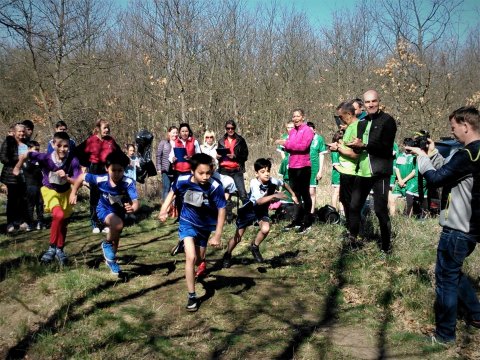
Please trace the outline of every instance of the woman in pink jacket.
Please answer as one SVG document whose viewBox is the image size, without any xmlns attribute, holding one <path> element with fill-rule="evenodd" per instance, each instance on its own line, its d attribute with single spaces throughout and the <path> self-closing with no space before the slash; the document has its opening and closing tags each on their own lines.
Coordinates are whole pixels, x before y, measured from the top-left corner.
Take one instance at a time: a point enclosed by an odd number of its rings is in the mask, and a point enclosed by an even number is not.
<svg viewBox="0 0 480 360">
<path fill-rule="evenodd" d="M 306 125 L 304 111 L 303 109 L 294 109 L 292 119 L 295 127 L 290 131 L 286 140 L 281 139 L 276 140 L 276 144 L 284 146 L 285 151 L 289 153 L 288 172 L 290 185 L 300 203 L 300 208 L 297 212 L 294 221 L 288 225 L 283 229 L 288 230 L 295 228 L 298 233 L 304 233 L 309 230 L 313 222 L 310 213 L 312 203 L 309 191 L 309 184 L 311 173 L 310 150 L 310 146 L 314 136 L 312 129 Z"/>
</svg>

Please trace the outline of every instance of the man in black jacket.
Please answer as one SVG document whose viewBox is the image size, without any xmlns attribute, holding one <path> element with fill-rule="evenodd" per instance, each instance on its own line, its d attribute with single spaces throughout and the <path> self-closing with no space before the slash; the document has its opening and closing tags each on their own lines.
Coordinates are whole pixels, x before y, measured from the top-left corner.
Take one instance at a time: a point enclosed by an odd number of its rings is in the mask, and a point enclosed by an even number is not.
<svg viewBox="0 0 480 360">
<path fill-rule="evenodd" d="M 359 233 L 361 217 L 361 210 L 369 193 L 373 189 L 375 215 L 379 218 L 382 244 L 381 248 L 383 252 L 388 253 L 391 249 L 390 239 L 391 235 L 391 226 L 388 209 L 389 180 L 393 170 L 393 145 L 397 129 L 395 120 L 388 114 L 379 109 L 380 98 L 375 90 L 369 90 L 363 94 L 366 109 L 368 114 L 364 121 L 360 122 L 357 129 L 357 138 L 347 145 L 360 154 L 357 175 L 352 193 L 349 223 L 350 240 L 355 242 Z"/>
</svg>

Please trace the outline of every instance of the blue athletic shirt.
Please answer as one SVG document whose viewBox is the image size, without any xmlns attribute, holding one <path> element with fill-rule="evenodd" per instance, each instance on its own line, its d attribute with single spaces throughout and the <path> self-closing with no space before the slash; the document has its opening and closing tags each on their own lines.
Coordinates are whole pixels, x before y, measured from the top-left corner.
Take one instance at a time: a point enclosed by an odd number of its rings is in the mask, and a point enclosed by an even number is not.
<svg viewBox="0 0 480 360">
<path fill-rule="evenodd" d="M 178 177 L 177 181 L 172 184 L 172 189 L 176 195 L 183 197 L 183 203 L 180 218 L 180 224 L 189 224 L 199 228 L 210 229 L 212 232 L 217 223 L 218 213 L 218 209 L 225 208 L 226 204 L 223 187 L 217 179 L 211 177 L 206 185 L 202 185 L 192 182 L 193 174 L 186 174 Z"/>
<path fill-rule="evenodd" d="M 125 176 L 122 179 L 115 187 L 110 186 L 109 176 L 108 174 L 102 175 L 95 175 L 90 173 L 86 173 L 85 180 L 87 183 L 96 185 L 100 189 L 101 194 L 99 202 L 99 206 L 102 206 L 106 208 L 122 210 L 124 209 L 124 203 L 138 199 L 135 183 L 132 179 Z"/>
</svg>

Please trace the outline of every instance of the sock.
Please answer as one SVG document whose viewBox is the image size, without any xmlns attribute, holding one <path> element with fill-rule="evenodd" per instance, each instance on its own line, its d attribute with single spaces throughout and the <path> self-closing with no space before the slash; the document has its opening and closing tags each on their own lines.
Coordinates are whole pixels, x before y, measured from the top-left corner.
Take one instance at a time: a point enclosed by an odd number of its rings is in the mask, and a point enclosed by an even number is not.
<svg viewBox="0 0 480 360">
<path fill-rule="evenodd" d="M 196 298 L 197 297 L 196 292 L 191 292 L 193 293 L 188 292 L 188 298 Z"/>
</svg>

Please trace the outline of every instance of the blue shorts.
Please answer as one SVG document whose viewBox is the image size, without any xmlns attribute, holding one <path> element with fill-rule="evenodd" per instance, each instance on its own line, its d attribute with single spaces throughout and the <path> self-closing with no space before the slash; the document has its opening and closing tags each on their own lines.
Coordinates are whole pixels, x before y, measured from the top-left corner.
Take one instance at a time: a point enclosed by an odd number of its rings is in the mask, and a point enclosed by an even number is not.
<svg viewBox="0 0 480 360">
<path fill-rule="evenodd" d="M 110 206 L 109 207 L 99 204 L 97 207 L 97 216 L 100 221 L 104 224 L 105 220 L 108 215 L 113 213 L 119 217 L 123 220 L 124 220 L 126 212 L 123 208 Z"/>
<path fill-rule="evenodd" d="M 239 229 L 244 229 L 252 225 L 257 225 L 259 221 L 271 222 L 271 220 L 269 216 L 268 218 L 268 213 L 260 215 L 256 214 L 253 210 L 252 212 L 245 213 L 240 215 L 236 220 L 236 227 Z"/>
<path fill-rule="evenodd" d="M 179 236 L 180 240 L 184 240 L 186 237 L 190 237 L 194 239 L 195 245 L 201 247 L 207 247 L 208 240 L 211 233 L 211 229 L 201 229 L 191 224 L 187 223 L 180 223 L 178 228 Z"/>
</svg>

